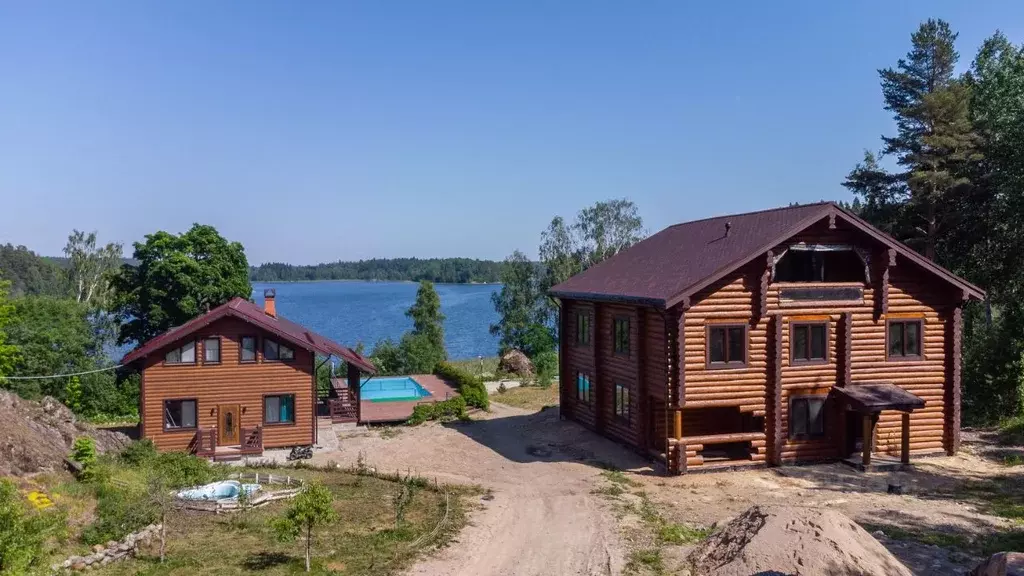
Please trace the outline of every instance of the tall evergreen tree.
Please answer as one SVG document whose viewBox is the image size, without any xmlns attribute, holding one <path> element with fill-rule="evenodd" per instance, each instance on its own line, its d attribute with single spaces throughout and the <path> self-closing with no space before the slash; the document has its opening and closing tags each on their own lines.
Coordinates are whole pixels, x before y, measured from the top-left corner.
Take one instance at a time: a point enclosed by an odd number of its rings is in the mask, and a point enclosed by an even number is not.
<svg viewBox="0 0 1024 576">
<path fill-rule="evenodd" d="M 406 312 L 406 316 L 413 320 L 413 334 L 424 337 L 439 353 L 441 360 L 446 359 L 443 324 L 445 317 L 441 310 L 441 303 L 440 298 L 432 282 L 425 280 L 420 282 L 415 302 Z"/>
<path fill-rule="evenodd" d="M 941 260 L 942 239 L 960 220 L 960 209 L 969 193 L 971 164 L 979 159 L 978 140 L 969 117 L 970 93 L 968 84 L 953 75 L 959 56 L 954 46 L 957 36 L 943 20 L 928 20 L 911 36 L 912 46 L 905 59 L 900 59 L 896 67 L 879 70 L 886 110 L 892 112 L 898 129 L 896 135 L 883 138 L 883 154 L 894 157 L 903 171 L 890 175 L 879 169 L 870 156 L 852 171 L 845 184 L 870 207 L 876 209 L 884 227 L 931 259 Z"/>
</svg>

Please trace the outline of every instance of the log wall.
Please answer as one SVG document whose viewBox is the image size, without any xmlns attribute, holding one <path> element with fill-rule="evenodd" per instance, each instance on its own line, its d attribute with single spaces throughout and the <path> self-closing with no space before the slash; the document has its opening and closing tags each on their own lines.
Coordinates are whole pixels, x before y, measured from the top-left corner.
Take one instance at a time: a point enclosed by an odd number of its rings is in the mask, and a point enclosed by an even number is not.
<svg viewBox="0 0 1024 576">
<path fill-rule="evenodd" d="M 952 371 L 945 352 L 954 340 L 946 335 L 954 323 L 954 312 L 959 301 L 947 284 L 903 257 L 897 257 L 895 266 L 887 267 L 888 255 L 843 226 L 831 231 L 824 222 L 784 244 L 799 241 L 861 245 L 872 254 L 872 280 L 863 287 L 863 301 L 825 304 L 783 302 L 779 297 L 781 285 L 764 283 L 767 258 L 760 258 L 695 295 L 685 315 L 685 381 L 683 427 L 688 437 L 692 430 L 708 430 L 709 422 L 718 422 L 718 434 L 733 421 L 711 417 L 724 406 L 759 417 L 770 412 L 768 393 L 775 369 L 769 354 L 769 339 L 773 337 L 771 315 L 779 315 L 781 322 L 780 366 L 781 408 L 779 460 L 783 462 L 837 459 L 845 451 L 839 409 L 831 400 L 826 406 L 825 437 L 803 440 L 789 439 L 789 407 L 792 396 L 825 395 L 845 377 L 847 351 L 843 345 L 843 312 L 850 312 L 849 376 L 852 382 L 892 382 L 925 399 L 926 407 L 911 414 L 911 450 L 917 452 L 938 451 L 951 442 L 954 406 L 949 406 Z M 706 327 L 716 323 L 745 323 L 748 327 L 747 365 L 740 368 L 717 369 L 707 366 Z M 923 319 L 923 359 L 916 361 L 886 360 L 886 319 L 919 318 Z M 828 326 L 828 361 L 818 364 L 791 363 L 790 331 L 792 322 L 826 322 Z M 898 455 L 901 445 L 899 412 L 883 412 L 876 430 L 876 451 Z M 876 298 L 883 269 L 888 280 L 884 315 L 876 313 L 882 305 Z"/>
<path fill-rule="evenodd" d="M 167 350 L 180 346 L 183 342 L 174 343 L 146 358 L 143 365 L 142 415 L 141 436 L 152 439 L 158 449 L 168 451 L 185 451 L 195 436 L 195 430 L 164 431 L 163 404 L 165 399 L 197 399 L 197 425 L 205 429 L 217 426 L 217 405 L 241 405 L 239 427 L 263 426 L 263 395 L 295 394 L 295 424 L 264 426 L 263 440 L 265 448 L 283 447 L 314 444 L 315 406 L 313 371 L 314 356 L 306 350 L 296 348 L 294 362 L 264 362 L 262 351 L 263 333 L 254 326 L 234 318 L 224 318 L 190 335 L 185 341 L 196 340 L 196 365 L 165 365 L 164 357 Z M 218 364 L 203 364 L 203 338 L 220 336 L 222 361 Z M 257 363 L 240 363 L 240 340 L 242 336 L 257 336 Z"/>
</svg>

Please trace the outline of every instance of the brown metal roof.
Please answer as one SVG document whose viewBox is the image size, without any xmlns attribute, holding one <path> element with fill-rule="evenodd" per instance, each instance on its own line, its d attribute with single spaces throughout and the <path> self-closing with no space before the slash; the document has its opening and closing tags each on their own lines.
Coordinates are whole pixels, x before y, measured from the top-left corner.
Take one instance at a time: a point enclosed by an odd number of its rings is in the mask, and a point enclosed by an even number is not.
<svg viewBox="0 0 1024 576">
<path fill-rule="evenodd" d="M 984 292 L 923 257 L 832 202 L 823 202 L 705 219 L 674 225 L 659 232 L 624 251 L 552 288 L 548 294 L 560 298 L 633 302 L 661 307 L 671 307 L 815 223 L 833 214 L 951 283 L 960 287 L 970 296 L 984 299 Z"/>
<path fill-rule="evenodd" d="M 122 359 L 121 364 L 130 364 L 181 340 L 200 329 L 224 317 L 234 317 L 259 327 L 298 347 L 326 356 L 333 355 L 357 366 L 364 372 L 376 373 L 376 369 L 369 359 L 356 352 L 283 317 L 273 317 L 265 313 L 263 309 L 253 303 L 241 298 L 236 298 L 231 301 L 166 332 L 152 339 L 128 354 Z"/>
<path fill-rule="evenodd" d="M 875 413 L 885 410 L 911 411 L 925 407 L 925 400 L 891 383 L 855 383 L 841 387 L 833 387 L 832 392 L 838 396 L 856 411 L 864 413 Z"/>
</svg>

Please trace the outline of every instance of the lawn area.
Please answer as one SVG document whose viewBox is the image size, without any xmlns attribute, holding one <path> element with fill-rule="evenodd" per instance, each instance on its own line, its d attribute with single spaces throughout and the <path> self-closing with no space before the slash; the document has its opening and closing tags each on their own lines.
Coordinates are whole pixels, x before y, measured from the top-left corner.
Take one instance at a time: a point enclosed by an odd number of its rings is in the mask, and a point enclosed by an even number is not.
<svg viewBox="0 0 1024 576">
<path fill-rule="evenodd" d="M 486 380 L 494 378 L 498 372 L 499 357 L 496 356 L 492 357 L 485 357 L 481 359 L 453 360 L 449 361 L 449 363 L 474 375 L 483 377 Z"/>
<path fill-rule="evenodd" d="M 458 494 L 445 495 L 444 491 L 422 482 L 402 482 L 349 472 L 288 470 L 288 475 L 322 481 L 334 495 L 334 507 L 340 520 L 318 530 L 314 547 L 313 574 L 387 575 L 404 568 L 422 551 L 446 543 L 465 523 L 465 508 Z M 277 541 L 270 523 L 289 506 L 287 500 L 241 513 L 222 515 L 183 511 L 174 513 L 168 523 L 167 560 L 161 565 L 158 560 L 157 542 L 141 550 L 138 558 L 112 565 L 92 572 L 105 575 L 135 575 L 247 574 L 256 571 L 267 575 L 299 573 L 303 570 L 303 546 L 301 541 L 286 543 Z M 403 509 L 404 519 L 396 525 L 395 500 L 404 485 L 411 490 L 411 498 Z M 443 517 L 446 521 L 435 533 Z"/>
<path fill-rule="evenodd" d="M 491 401 L 529 410 L 539 410 L 548 406 L 557 406 L 559 402 L 559 391 L 557 383 L 546 387 L 532 386 L 522 386 L 509 389 L 503 393 L 491 394 Z"/>
</svg>

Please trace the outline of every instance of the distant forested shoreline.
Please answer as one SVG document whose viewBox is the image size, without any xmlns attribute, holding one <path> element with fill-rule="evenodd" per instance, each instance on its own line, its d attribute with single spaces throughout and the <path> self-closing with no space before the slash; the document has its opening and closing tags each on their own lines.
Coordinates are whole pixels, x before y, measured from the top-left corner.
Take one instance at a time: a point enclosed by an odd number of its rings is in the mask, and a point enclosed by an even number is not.
<svg viewBox="0 0 1024 576">
<path fill-rule="evenodd" d="M 429 259 L 407 258 L 390 259 L 376 259 L 347 262 L 324 263 L 315 265 L 294 265 L 282 263 L 267 263 L 250 268 L 250 280 L 259 282 L 292 281 L 343 280 L 394 281 L 416 281 L 427 280 L 438 283 L 499 283 L 503 263 L 495 261 L 460 258 L 433 258 Z"/>
</svg>

